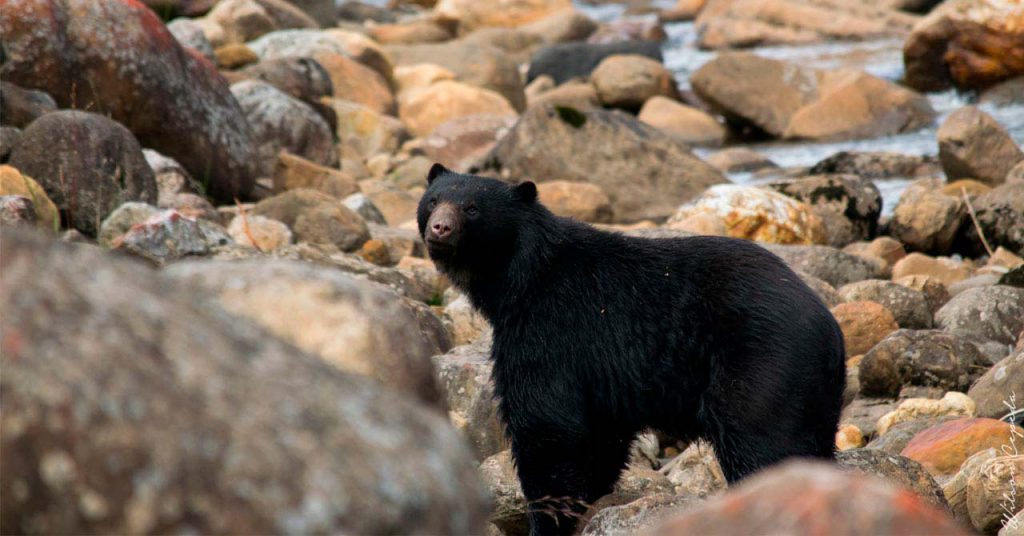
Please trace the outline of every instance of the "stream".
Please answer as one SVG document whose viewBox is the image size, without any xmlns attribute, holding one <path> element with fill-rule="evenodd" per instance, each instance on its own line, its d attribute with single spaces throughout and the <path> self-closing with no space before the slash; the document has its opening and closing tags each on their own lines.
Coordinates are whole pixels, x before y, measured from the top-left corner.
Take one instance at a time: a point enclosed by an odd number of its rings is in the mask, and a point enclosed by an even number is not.
<svg viewBox="0 0 1024 536">
<path fill-rule="evenodd" d="M 832 142 L 772 141 L 733 144 L 728 146 L 744 146 L 763 154 L 781 167 L 797 167 L 810 166 L 839 151 L 881 151 L 912 155 L 936 155 L 938 150 L 936 134 L 939 127 L 950 113 L 972 102 L 972 96 L 951 91 L 926 94 L 938 117 L 934 123 L 917 131 L 892 136 Z M 747 51 L 763 56 L 821 69 L 856 68 L 890 81 L 897 82 L 903 77 L 902 39 L 886 38 L 867 41 L 838 41 L 800 45 L 780 45 L 753 47 Z M 665 66 L 674 72 L 680 89 L 690 89 L 689 78 L 691 74 L 716 56 L 717 52 L 697 49 L 697 35 L 693 22 L 664 24 L 669 38 L 662 46 Z M 982 104 L 981 108 L 1001 124 L 1018 144 L 1024 145 L 1024 104 L 1001 106 Z M 625 7 L 617 4 L 593 6 L 577 2 L 577 8 L 595 20 L 607 22 L 623 18 L 653 18 L 653 15 L 638 17 L 625 16 Z M 911 179 L 895 178 L 875 181 L 883 196 L 883 214 L 890 214 L 900 195 Z M 751 173 L 730 173 L 729 178 L 734 182 L 742 184 L 752 183 Z M 719 148 L 696 148 L 694 153 L 703 157 Z M 651 3 L 658 7 L 669 7 L 675 2 L 657 0 Z"/>
</svg>

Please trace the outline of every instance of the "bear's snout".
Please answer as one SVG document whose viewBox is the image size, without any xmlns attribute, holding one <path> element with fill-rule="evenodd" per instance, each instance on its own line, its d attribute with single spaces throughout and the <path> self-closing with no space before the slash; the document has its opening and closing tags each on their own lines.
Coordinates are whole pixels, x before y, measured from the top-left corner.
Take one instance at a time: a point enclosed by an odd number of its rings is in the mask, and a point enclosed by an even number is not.
<svg viewBox="0 0 1024 536">
<path fill-rule="evenodd" d="M 436 207 L 429 219 L 427 225 L 427 234 L 426 239 L 429 244 L 434 244 L 450 246 L 453 245 L 458 233 L 459 226 L 458 213 L 451 204 L 445 203 Z"/>
</svg>

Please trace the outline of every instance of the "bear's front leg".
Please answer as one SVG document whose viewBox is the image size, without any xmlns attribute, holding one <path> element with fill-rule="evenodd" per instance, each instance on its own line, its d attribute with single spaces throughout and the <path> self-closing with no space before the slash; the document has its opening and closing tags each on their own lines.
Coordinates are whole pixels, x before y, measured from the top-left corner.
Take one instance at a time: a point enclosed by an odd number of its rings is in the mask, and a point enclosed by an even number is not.
<svg viewBox="0 0 1024 536">
<path fill-rule="evenodd" d="M 572 534 L 579 519 L 589 506 L 586 502 L 587 486 L 585 447 L 577 438 L 563 432 L 541 435 L 536 432 L 512 431 L 512 452 L 528 507 L 531 536 L 545 535 Z"/>
</svg>

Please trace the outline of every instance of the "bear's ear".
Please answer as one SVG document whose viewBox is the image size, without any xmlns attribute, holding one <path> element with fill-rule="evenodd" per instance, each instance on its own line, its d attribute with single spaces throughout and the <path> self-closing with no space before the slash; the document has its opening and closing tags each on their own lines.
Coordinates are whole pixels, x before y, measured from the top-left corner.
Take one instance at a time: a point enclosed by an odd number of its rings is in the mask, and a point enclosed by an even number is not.
<svg viewBox="0 0 1024 536">
<path fill-rule="evenodd" d="M 435 163 L 430 169 L 428 173 L 427 178 L 428 186 L 439 176 L 446 173 L 450 173 L 450 170 L 446 168 L 446 167 L 439 163 Z"/>
<path fill-rule="evenodd" d="M 526 203 L 531 203 L 535 201 L 537 197 L 537 189 L 535 184 L 531 181 L 523 181 L 513 187 L 513 193 L 516 198 Z"/>
</svg>

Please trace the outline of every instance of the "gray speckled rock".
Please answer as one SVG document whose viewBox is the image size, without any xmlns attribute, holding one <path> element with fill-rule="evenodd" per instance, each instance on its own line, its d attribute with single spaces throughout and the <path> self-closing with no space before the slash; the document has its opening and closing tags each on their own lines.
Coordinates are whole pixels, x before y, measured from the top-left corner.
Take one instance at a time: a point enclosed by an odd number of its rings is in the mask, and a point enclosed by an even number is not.
<svg viewBox="0 0 1024 536">
<path fill-rule="evenodd" d="M 941 488 L 930 474 L 916 461 L 899 455 L 887 453 L 879 450 L 864 448 L 860 448 L 837 452 L 836 457 L 837 461 L 840 466 L 880 477 L 898 486 L 912 490 L 920 497 L 938 508 L 948 511 L 949 506 Z"/>
<path fill-rule="evenodd" d="M 686 145 L 625 113 L 594 108 L 582 110 L 545 104 L 529 108 L 487 156 L 478 170 L 469 172 L 493 170 L 508 178 L 521 180 L 587 182 L 599 186 L 609 197 L 617 221 L 627 223 L 647 219 L 660 219 L 672 215 L 680 205 L 703 192 L 710 185 L 728 181 L 720 172 L 695 156 Z"/>
<path fill-rule="evenodd" d="M 871 396 L 896 396 L 904 385 L 936 387 L 949 391 L 965 392 L 983 369 L 985 359 L 975 346 L 965 338 L 938 330 L 917 330 L 901 329 L 894 332 L 878 343 L 865 354 L 859 365 L 859 378 L 862 393 Z"/>
<path fill-rule="evenodd" d="M 1024 182 L 1018 181 L 1000 185 L 972 200 L 978 222 L 991 248 L 1002 246 L 1019 254 L 1024 254 Z M 961 227 L 962 238 L 970 253 L 982 255 L 985 251 L 974 225 Z"/>
<path fill-rule="evenodd" d="M 279 340 L 244 319 L 232 316 L 200 294 L 139 264 L 113 258 L 87 246 L 59 244 L 5 228 L 0 253 L 3 264 L 0 292 L 3 368 L 0 391 L 4 414 L 0 436 L 0 490 L 3 500 L 0 529 L 5 533 L 372 533 L 480 534 L 485 529 L 487 497 L 468 449 L 442 415 L 376 383 L 343 372 Z"/>
<path fill-rule="evenodd" d="M 979 342 L 994 341 L 1009 346 L 1015 343 L 1024 326 L 1024 289 L 1003 285 L 973 288 L 964 291 L 950 299 L 935 315 L 936 326 L 941 328 Z"/>
<path fill-rule="evenodd" d="M 840 299 L 845 302 L 868 300 L 880 303 L 891 312 L 901 328 L 920 329 L 926 329 L 932 326 L 932 315 L 929 309 L 924 293 L 913 289 L 887 280 L 873 279 L 848 284 L 837 289 Z"/>
<path fill-rule="evenodd" d="M 880 277 L 882 267 L 862 258 L 828 246 L 778 245 L 763 245 L 770 251 L 780 257 L 792 268 L 818 278 L 837 288 L 853 282 Z"/>
<path fill-rule="evenodd" d="M 509 447 L 504 431 L 504 426 L 500 420 L 491 377 L 490 344 L 488 340 L 457 347 L 445 354 L 434 356 L 433 362 L 439 376 L 455 426 L 463 432 L 469 441 L 478 460 L 483 460 Z"/>
<path fill-rule="evenodd" d="M 875 235 L 882 206 L 881 194 L 872 180 L 849 174 L 836 174 L 832 175 L 815 175 L 772 183 L 768 187 L 810 205 L 815 213 L 820 217 L 825 225 L 829 245 L 841 247 L 858 240 L 869 240 Z"/>
<path fill-rule="evenodd" d="M 5 225 L 19 225 L 32 226 L 36 225 L 37 219 L 36 211 L 33 202 L 30 198 L 19 195 L 2 195 L 0 198 L 0 224 Z"/>
<path fill-rule="evenodd" d="M 1017 403 L 1018 408 L 1023 407 L 1020 401 L 1024 396 L 1024 391 L 1019 390 L 1024 384 L 1024 348 L 1020 348 L 994 365 L 972 385 L 967 394 L 977 403 L 977 413 L 978 417 L 1001 418 L 1011 411 L 1004 403 L 1008 403 L 1007 397 L 1011 391 L 1016 391 Z"/>
<path fill-rule="evenodd" d="M 167 23 L 167 29 L 178 41 L 182 45 L 191 48 L 210 61 L 214 62 L 214 48 L 206 36 L 201 25 L 191 18 L 177 18 Z"/>
<path fill-rule="evenodd" d="M 510 451 L 505 450 L 486 459 L 480 466 L 480 472 L 484 481 L 489 488 L 492 499 L 492 510 L 490 521 L 505 534 L 511 536 L 525 536 L 529 531 L 529 527 L 527 515 L 527 503 L 517 476 Z"/>
<path fill-rule="evenodd" d="M 318 164 L 330 167 L 336 166 L 339 158 L 330 127 L 323 117 L 307 104 L 286 94 L 270 84 L 253 80 L 245 80 L 231 85 L 231 91 L 241 106 L 254 132 L 254 138 L 258 148 L 258 167 L 263 176 L 271 176 L 280 151 L 284 150 L 303 157 Z"/>
<path fill-rule="evenodd" d="M 321 192 L 305 188 L 297 188 L 263 200 L 254 207 L 253 213 L 283 222 L 293 231 L 296 241 L 304 241 L 316 244 L 332 244 L 344 251 L 355 251 L 371 237 L 367 226 L 361 217 L 335 198 Z"/>
<path fill-rule="evenodd" d="M 693 497 L 680 496 L 669 493 L 661 493 L 646 496 L 626 504 L 609 507 L 601 510 L 594 515 L 583 529 L 583 536 L 630 536 L 653 528 L 666 519 L 679 512 L 694 501 Z"/>
</svg>

